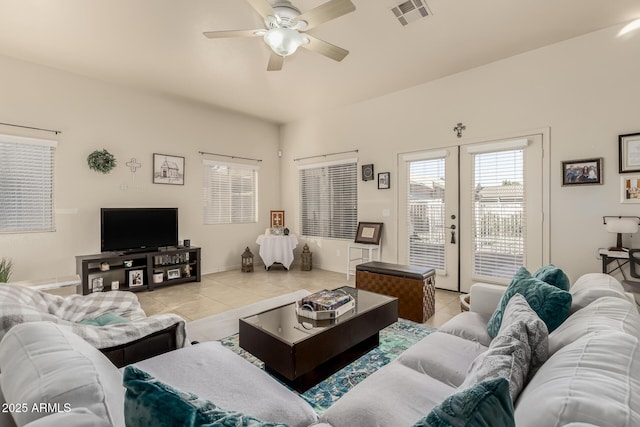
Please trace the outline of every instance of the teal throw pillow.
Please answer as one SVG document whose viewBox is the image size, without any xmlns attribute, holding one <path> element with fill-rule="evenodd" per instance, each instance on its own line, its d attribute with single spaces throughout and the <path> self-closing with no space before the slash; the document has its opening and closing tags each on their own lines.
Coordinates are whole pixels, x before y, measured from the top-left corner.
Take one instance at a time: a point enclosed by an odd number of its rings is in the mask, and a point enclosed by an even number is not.
<svg viewBox="0 0 640 427">
<path fill-rule="evenodd" d="M 544 322 L 550 333 L 563 323 L 568 316 L 570 311 L 572 301 L 572 297 L 570 293 L 553 286 L 533 277 L 524 267 L 522 266 L 514 276 L 511 282 L 505 291 L 499 304 L 489 321 L 487 325 L 487 331 L 492 338 L 496 337 L 500 328 L 502 322 L 503 314 L 510 299 L 516 294 L 521 294 L 526 300 L 529 305 Z"/>
<path fill-rule="evenodd" d="M 509 392 L 509 382 L 503 377 L 499 377 L 484 381 L 455 393 L 446 398 L 442 403 L 434 408 L 427 416 L 416 423 L 413 427 L 515 427 L 513 404 Z"/>
<path fill-rule="evenodd" d="M 570 282 L 568 277 L 563 271 L 563 270 L 551 264 L 539 268 L 534 274 L 533 277 L 541 280 L 562 290 L 569 291 L 570 287 Z"/>
<path fill-rule="evenodd" d="M 159 381 L 147 373 L 129 364 L 124 370 L 123 383 L 126 389 L 124 410 L 126 427 L 171 427 L 175 426 L 188 427 L 288 427 L 284 424 L 264 422 L 256 418 L 233 411 L 228 411 L 218 407 L 211 402 L 200 398 L 191 393 L 181 391 Z"/>
<path fill-rule="evenodd" d="M 88 319 L 78 322 L 85 325 L 98 326 L 105 326 L 124 323 L 128 323 L 130 321 L 125 318 L 114 313 L 106 313 L 97 317 L 93 319 Z"/>
</svg>

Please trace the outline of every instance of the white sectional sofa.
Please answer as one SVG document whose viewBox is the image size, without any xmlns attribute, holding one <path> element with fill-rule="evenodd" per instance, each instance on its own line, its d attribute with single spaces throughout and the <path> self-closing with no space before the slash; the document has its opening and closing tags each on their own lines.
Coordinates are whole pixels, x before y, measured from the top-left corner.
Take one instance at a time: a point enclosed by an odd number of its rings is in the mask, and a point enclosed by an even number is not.
<svg viewBox="0 0 640 427">
<path fill-rule="evenodd" d="M 371 427 L 410 427 L 457 390 L 466 378 L 473 361 L 491 348 L 492 341 L 485 326 L 506 288 L 476 283 L 471 291 L 471 311 L 459 315 L 406 351 L 398 358 L 363 381 L 346 394 L 318 419 L 308 404 L 260 370 L 216 343 L 204 343 L 181 349 L 140 362 L 137 367 L 173 387 L 192 392 L 226 409 L 238 411 L 266 421 L 294 426 Z M 632 427 L 640 425 L 640 315 L 633 300 L 613 277 L 598 273 L 581 276 L 570 289 L 573 299 L 570 316 L 548 336 L 548 358 L 524 386 L 514 404 L 515 424 L 519 427 L 536 426 L 594 425 L 604 427 Z M 17 425 L 124 425 L 125 392 L 121 385 L 122 373 L 108 363 L 102 354 L 59 325 L 35 322 L 14 327 L 0 343 L 0 386 L 7 404 L 57 403 L 70 405 L 71 412 L 51 414 L 30 411 L 14 413 L 0 425 L 15 421 Z"/>
</svg>

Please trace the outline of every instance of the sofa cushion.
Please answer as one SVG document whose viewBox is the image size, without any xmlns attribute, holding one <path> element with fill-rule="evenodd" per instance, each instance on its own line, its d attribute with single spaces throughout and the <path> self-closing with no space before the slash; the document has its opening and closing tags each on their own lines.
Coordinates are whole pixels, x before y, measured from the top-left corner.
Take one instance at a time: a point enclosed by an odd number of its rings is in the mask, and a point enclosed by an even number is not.
<svg viewBox="0 0 640 427">
<path fill-rule="evenodd" d="M 427 416 L 416 423 L 413 427 L 465 427 L 469 426 L 480 427 L 515 427 L 514 419 L 513 404 L 509 394 L 509 385 L 507 380 L 501 376 L 493 379 L 484 381 L 457 392 L 450 396 L 443 402 L 432 410 Z"/>
<path fill-rule="evenodd" d="M 505 292 L 496 310 L 489 321 L 487 327 L 488 332 L 490 336 L 495 337 L 499 331 L 504 311 L 508 303 L 512 296 L 518 293 L 524 296 L 530 306 L 546 324 L 550 333 L 556 328 L 568 317 L 571 304 L 571 293 L 557 288 L 531 276 L 525 267 L 521 267 L 512 280 Z"/>
<path fill-rule="evenodd" d="M 625 332 L 640 338 L 640 316 L 635 305 L 623 298 L 606 296 L 599 298 L 585 307 L 574 313 L 558 328 L 549 336 L 549 352 L 552 354 L 567 345 L 588 334 L 607 333 L 611 331 Z"/>
<path fill-rule="evenodd" d="M 136 366 L 164 383 L 176 388 L 193 393 L 203 399 L 211 401 L 223 408 L 247 414 L 266 421 L 284 423 L 294 427 L 306 427 L 317 420 L 317 415 L 310 405 L 265 372 L 223 346 L 218 342 L 204 342 L 199 344 L 170 352 L 138 362 Z"/>
<path fill-rule="evenodd" d="M 633 302 L 626 295 L 622 284 L 613 277 L 607 274 L 599 273 L 591 273 L 581 276 L 570 289 L 572 296 L 572 303 L 570 313 L 574 313 L 590 304 L 594 301 L 602 297 L 608 296 L 627 300 Z"/>
<path fill-rule="evenodd" d="M 563 271 L 563 270 L 551 264 L 539 268 L 532 276 L 558 288 L 562 290 L 569 291 L 570 287 L 570 282 L 568 277 Z"/>
<path fill-rule="evenodd" d="M 492 339 L 492 338 L 487 331 L 487 325 L 490 315 L 483 314 L 477 312 L 469 311 L 458 314 L 438 328 L 438 331 L 441 332 L 457 336 L 464 339 L 477 342 L 484 346 L 488 347 Z"/>
<path fill-rule="evenodd" d="M 517 427 L 561 426 L 573 422 L 588 423 L 600 426 L 630 427 L 640 425 L 640 348 L 638 338 L 625 333 L 612 331 L 606 334 L 596 334 L 585 336 L 559 350 L 544 364 L 522 392 L 516 404 L 515 416 Z"/>
<path fill-rule="evenodd" d="M 175 426 L 192 427 L 201 426 L 268 427 L 286 427 L 285 424 L 264 422 L 254 417 L 223 409 L 211 402 L 200 398 L 192 393 L 184 392 L 167 385 L 134 366 L 125 366 L 123 382 L 127 390 L 125 396 L 125 419 L 127 427 L 171 427 Z"/>
<path fill-rule="evenodd" d="M 491 343 L 488 350 L 477 357 L 472 363 L 465 380 L 459 388 L 467 388 L 482 381 L 499 377 L 505 377 L 509 382 L 509 388 L 512 401 L 515 401 L 528 380 L 529 376 L 534 373 L 546 360 L 548 356 L 548 334 L 546 326 L 529 306 L 524 298 L 520 294 L 516 294 L 509 302 L 505 311 L 502 326 L 497 336 Z"/>
<path fill-rule="evenodd" d="M 369 376 L 334 403 L 325 413 L 321 415 L 320 420 L 336 427 L 375 427 L 410 426 L 425 415 L 434 407 L 455 391 L 455 389 L 425 374 L 420 373 L 400 363 L 395 360 Z"/>
<path fill-rule="evenodd" d="M 85 407 L 98 416 L 113 425 L 118 426 L 124 425 L 124 390 L 121 384 L 121 375 L 117 368 L 98 350 L 63 326 L 47 322 L 30 322 L 17 325 L 10 329 L 0 343 L 0 356 L 1 386 L 7 402 L 15 402 L 26 403 L 29 407 L 43 403 L 56 405 L 63 410 L 67 404 L 72 408 Z M 22 426 L 36 419 L 46 416 L 48 412 L 29 411 L 12 414 L 17 425 Z"/>
<path fill-rule="evenodd" d="M 453 387 L 458 387 L 464 380 L 468 369 L 472 361 L 488 348 L 476 342 L 464 339 L 457 336 L 437 331 L 432 333 L 415 344 L 401 354 L 397 359 L 399 363 Z"/>
</svg>

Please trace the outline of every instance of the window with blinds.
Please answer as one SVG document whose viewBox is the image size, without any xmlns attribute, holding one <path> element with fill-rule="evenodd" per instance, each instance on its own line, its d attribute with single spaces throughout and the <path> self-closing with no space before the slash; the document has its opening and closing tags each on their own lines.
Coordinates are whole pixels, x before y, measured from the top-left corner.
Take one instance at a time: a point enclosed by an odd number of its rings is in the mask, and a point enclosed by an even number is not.
<svg viewBox="0 0 640 427">
<path fill-rule="evenodd" d="M 301 210 L 301 230 L 303 236 L 311 236 L 354 240 L 357 229 L 357 161 L 351 160 L 346 162 L 327 163 L 302 167 L 299 171 Z"/>
<path fill-rule="evenodd" d="M 257 196 L 258 166 L 236 164 L 203 160 L 203 192 L 204 224 L 252 223 L 257 221 Z"/>
<path fill-rule="evenodd" d="M 519 149 L 473 154 L 474 176 L 472 186 L 472 230 L 473 270 L 475 275 L 479 277 L 511 278 L 525 262 L 526 230 L 525 205 L 524 150 Z"/>
<path fill-rule="evenodd" d="M 54 231 L 53 196 L 54 159 L 57 142 L 45 140 L 0 135 L 0 232 L 43 232 Z"/>
<path fill-rule="evenodd" d="M 409 265 L 428 266 L 441 271 L 445 269 L 445 203 L 444 199 L 445 187 L 445 158 L 440 158 L 412 161 L 408 162 L 409 179 L 407 192 L 408 196 L 409 252 Z"/>
</svg>

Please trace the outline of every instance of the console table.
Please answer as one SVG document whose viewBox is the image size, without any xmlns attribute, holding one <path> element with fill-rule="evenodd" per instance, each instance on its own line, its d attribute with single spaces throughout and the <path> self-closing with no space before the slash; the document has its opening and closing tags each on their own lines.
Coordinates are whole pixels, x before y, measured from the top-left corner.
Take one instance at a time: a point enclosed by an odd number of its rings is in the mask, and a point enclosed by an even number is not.
<svg viewBox="0 0 640 427">
<path fill-rule="evenodd" d="M 293 251 L 296 247 L 298 243 L 296 236 L 292 235 L 259 235 L 256 242 L 260 247 L 259 253 L 267 270 L 273 263 L 281 263 L 288 271 L 294 259 Z"/>
<path fill-rule="evenodd" d="M 607 249 L 601 248 L 599 250 L 599 254 L 602 260 L 602 272 L 606 274 L 611 274 L 616 271 L 620 271 L 624 280 L 627 280 L 627 278 L 623 268 L 625 265 L 629 263 L 629 253 L 626 251 L 611 251 Z M 609 270 L 609 265 L 615 262 L 615 267 Z"/>
</svg>

